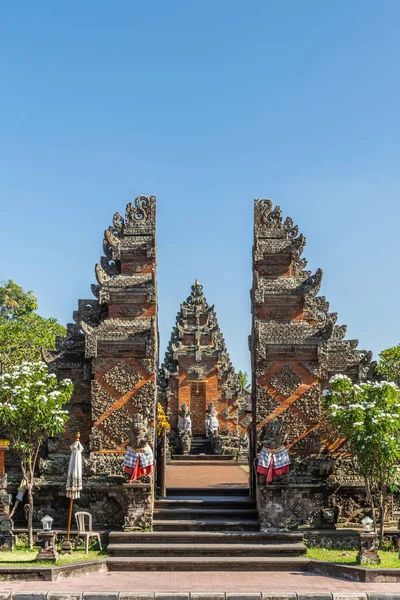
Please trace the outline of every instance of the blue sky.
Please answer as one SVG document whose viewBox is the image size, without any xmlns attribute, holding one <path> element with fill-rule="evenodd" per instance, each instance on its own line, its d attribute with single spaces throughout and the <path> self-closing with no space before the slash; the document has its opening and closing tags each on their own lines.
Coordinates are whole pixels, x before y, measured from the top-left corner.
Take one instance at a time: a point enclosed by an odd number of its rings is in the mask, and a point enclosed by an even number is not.
<svg viewBox="0 0 400 600">
<path fill-rule="evenodd" d="M 194 279 L 199 278 L 209 302 L 214 303 L 234 366 L 250 371 L 247 337 L 250 331 L 251 244 L 254 197 L 270 197 L 298 224 L 308 241 L 305 252 L 311 270 L 321 266 L 324 272 L 323 293 L 348 329 L 348 337 L 360 339 L 360 346 L 377 352 L 400 341 L 399 208 L 400 4 L 398 0 L 272 1 L 215 0 L 154 2 L 88 0 L 26 1 L 0 3 L 0 172 L 1 232 L 0 279 L 11 278 L 38 295 L 41 313 L 68 322 L 79 298 L 90 298 L 95 265 L 101 254 L 103 233 L 113 215 L 139 194 L 158 195 L 158 270 L 162 357 L 180 304 L 187 296 Z"/>
</svg>

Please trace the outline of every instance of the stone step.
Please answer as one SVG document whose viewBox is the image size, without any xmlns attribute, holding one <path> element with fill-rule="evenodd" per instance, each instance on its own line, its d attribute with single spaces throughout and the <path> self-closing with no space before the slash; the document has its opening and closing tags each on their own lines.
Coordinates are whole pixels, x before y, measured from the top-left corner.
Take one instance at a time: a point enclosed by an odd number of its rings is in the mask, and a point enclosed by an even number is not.
<svg viewBox="0 0 400 600">
<path fill-rule="evenodd" d="M 219 499 L 207 498 L 202 499 L 192 498 L 186 499 L 164 498 L 155 500 L 155 509 L 173 509 L 177 508 L 210 509 L 230 508 L 239 509 L 256 509 L 256 503 L 249 499 L 241 497 L 235 498 L 224 497 Z"/>
<path fill-rule="evenodd" d="M 215 487 L 205 488 L 197 488 L 167 487 L 167 497 L 195 497 L 200 499 L 206 497 L 222 497 L 226 496 L 237 497 L 249 497 L 249 487 L 233 487 L 219 488 Z"/>
<path fill-rule="evenodd" d="M 196 544 L 192 545 L 184 544 L 168 544 L 163 543 L 157 544 L 108 544 L 108 551 L 109 555 L 115 557 L 128 556 L 132 557 L 137 556 L 158 557 L 183 556 L 187 557 L 242 556 L 250 557 L 259 556 L 271 556 L 275 557 L 288 556 L 296 556 L 305 555 L 307 548 L 301 543 L 288 543 L 277 542 L 265 544 Z"/>
<path fill-rule="evenodd" d="M 296 532 L 273 532 L 273 533 L 258 531 L 235 531 L 223 532 L 217 531 L 211 532 L 202 530 L 200 531 L 178 531 L 126 532 L 115 531 L 109 533 L 109 544 L 163 544 L 167 545 L 172 544 L 247 544 L 265 544 L 282 542 L 295 543 L 302 542 L 304 534 Z"/>
<path fill-rule="evenodd" d="M 220 455 L 206 454 L 200 453 L 202 454 L 178 455 L 172 455 L 172 462 L 175 466 L 179 462 L 183 462 L 187 463 L 194 462 L 197 464 L 199 462 L 203 463 L 204 462 L 214 464 L 214 463 L 218 464 L 222 462 L 226 467 L 226 463 L 232 464 L 236 465 L 237 463 L 232 455 Z"/>
<path fill-rule="evenodd" d="M 252 531 L 257 531 L 259 528 L 259 524 L 257 519 L 251 520 L 219 520 L 215 519 L 203 520 L 160 520 L 162 519 L 153 521 L 153 530 L 156 531 L 239 531 L 243 530 Z"/>
<path fill-rule="evenodd" d="M 154 521 L 165 520 L 207 520 L 211 519 L 224 520 L 232 520 L 236 519 L 241 520 L 249 520 L 254 519 L 258 521 L 258 513 L 256 509 L 243 509 L 231 508 L 228 506 L 223 508 L 192 508 L 165 508 L 160 509 L 158 508 L 154 510 Z"/>
<path fill-rule="evenodd" d="M 214 571 L 306 571 L 310 562 L 308 558 L 298 557 L 208 557 L 190 557 L 186 556 L 174 557 L 138 557 L 111 557 L 106 561 L 109 571 Z"/>
</svg>

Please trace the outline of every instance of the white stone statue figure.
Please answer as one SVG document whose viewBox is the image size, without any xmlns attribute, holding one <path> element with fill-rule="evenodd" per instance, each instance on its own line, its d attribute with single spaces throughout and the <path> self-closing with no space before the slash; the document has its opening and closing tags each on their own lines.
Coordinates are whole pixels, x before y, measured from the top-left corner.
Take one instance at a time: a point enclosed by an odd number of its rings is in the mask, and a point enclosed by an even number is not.
<svg viewBox="0 0 400 600">
<path fill-rule="evenodd" d="M 214 437 L 218 435 L 219 425 L 218 417 L 217 416 L 217 412 L 213 403 L 211 403 L 208 408 L 206 412 L 205 425 L 206 437 Z"/>
<path fill-rule="evenodd" d="M 181 452 L 185 455 L 190 454 L 191 447 L 192 431 L 192 425 L 189 407 L 186 403 L 183 403 L 180 410 L 179 414 L 178 423 L 178 431 L 180 443 Z"/>
<path fill-rule="evenodd" d="M 191 435 L 192 425 L 191 418 L 189 409 L 186 403 L 181 405 L 181 410 L 179 414 L 178 425 L 179 434 L 181 435 L 188 431 Z"/>
</svg>

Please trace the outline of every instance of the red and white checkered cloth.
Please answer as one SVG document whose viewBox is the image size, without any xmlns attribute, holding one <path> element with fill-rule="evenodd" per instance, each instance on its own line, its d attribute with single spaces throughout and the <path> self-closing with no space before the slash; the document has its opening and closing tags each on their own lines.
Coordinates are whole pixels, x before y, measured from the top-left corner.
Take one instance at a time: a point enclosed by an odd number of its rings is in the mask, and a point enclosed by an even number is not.
<svg viewBox="0 0 400 600">
<path fill-rule="evenodd" d="M 271 483 L 274 477 L 289 471 L 290 460 L 288 452 L 286 448 L 283 446 L 274 450 L 263 447 L 259 455 L 257 465 L 257 473 L 267 476 L 267 484 Z"/>
<path fill-rule="evenodd" d="M 148 474 L 153 471 L 154 459 L 153 453 L 151 448 L 148 444 L 143 450 L 143 452 L 136 452 L 128 445 L 126 451 L 124 458 L 125 473 L 130 475 L 130 481 L 134 481 L 138 477 L 142 475 Z"/>
</svg>

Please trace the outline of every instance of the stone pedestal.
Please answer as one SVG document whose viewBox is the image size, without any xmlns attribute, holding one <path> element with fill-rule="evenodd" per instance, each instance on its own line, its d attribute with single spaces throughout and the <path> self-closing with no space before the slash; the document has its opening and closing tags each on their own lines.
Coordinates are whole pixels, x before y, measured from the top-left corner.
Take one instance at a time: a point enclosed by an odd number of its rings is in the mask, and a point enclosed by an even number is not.
<svg viewBox="0 0 400 600">
<path fill-rule="evenodd" d="M 38 533 L 38 541 L 41 546 L 38 553 L 36 557 L 36 561 L 43 561 L 56 562 L 58 559 L 58 554 L 56 546 L 56 540 L 57 532 L 51 531 L 43 531 Z"/>
<path fill-rule="evenodd" d="M 154 501 L 153 486 L 152 482 L 144 483 L 135 482 L 131 484 L 124 484 L 123 489 L 125 497 L 126 509 L 123 529 L 126 531 L 136 531 L 151 530 L 153 521 L 153 505 Z"/>
<path fill-rule="evenodd" d="M 357 563 L 361 565 L 366 564 L 380 564 L 381 560 L 378 553 L 378 535 L 374 532 L 366 532 L 364 531 L 359 533 L 360 539 L 360 548 L 357 557 Z"/>
<path fill-rule="evenodd" d="M 72 554 L 72 543 L 69 541 L 65 540 L 61 545 L 61 554 Z"/>
</svg>

